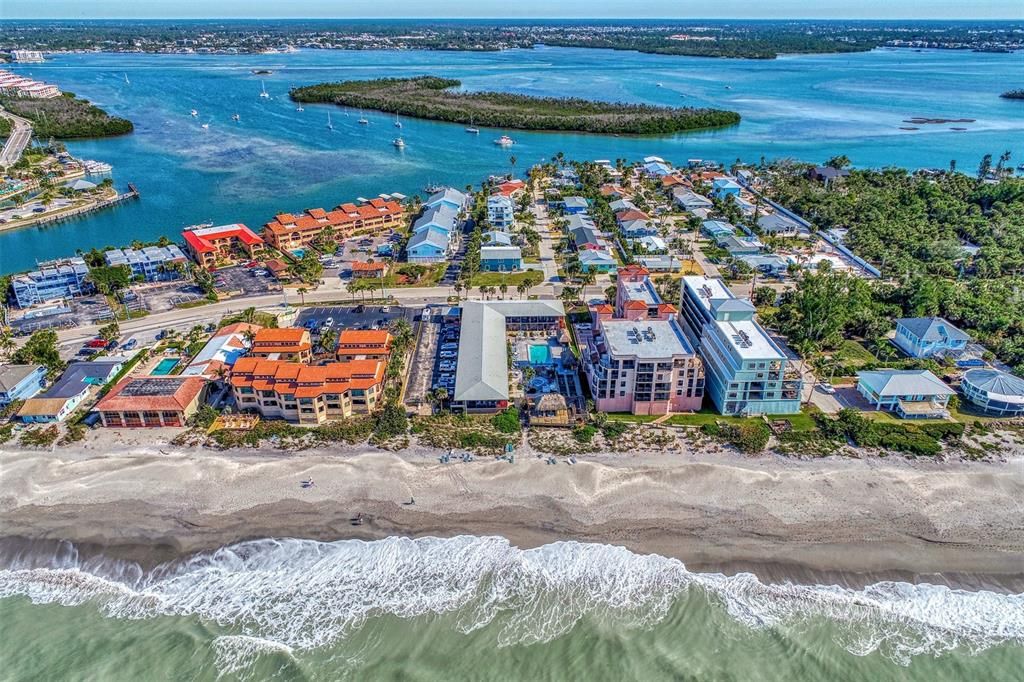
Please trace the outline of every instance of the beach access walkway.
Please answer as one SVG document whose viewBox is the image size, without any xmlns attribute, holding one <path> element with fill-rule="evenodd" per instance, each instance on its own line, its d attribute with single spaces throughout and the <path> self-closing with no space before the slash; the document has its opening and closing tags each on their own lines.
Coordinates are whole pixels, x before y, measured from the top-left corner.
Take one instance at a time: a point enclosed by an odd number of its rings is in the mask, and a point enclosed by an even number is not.
<svg viewBox="0 0 1024 682">
<path fill-rule="evenodd" d="M 0 168 L 7 168 L 16 163 L 21 157 L 32 136 L 32 126 L 28 120 L 15 115 L 0 107 L 0 116 L 10 121 L 12 125 L 12 130 L 0 153 Z"/>
</svg>

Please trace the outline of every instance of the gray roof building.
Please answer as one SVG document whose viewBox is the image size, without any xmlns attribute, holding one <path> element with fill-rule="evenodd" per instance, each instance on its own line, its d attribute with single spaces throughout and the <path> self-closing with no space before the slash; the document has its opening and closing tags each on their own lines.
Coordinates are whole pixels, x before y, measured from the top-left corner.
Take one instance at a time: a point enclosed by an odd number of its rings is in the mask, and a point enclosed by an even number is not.
<svg viewBox="0 0 1024 682">
<path fill-rule="evenodd" d="M 798 225 L 793 221 L 777 213 L 770 213 L 772 214 L 763 215 L 758 218 L 757 225 L 764 232 L 770 234 L 785 234 L 797 231 Z"/>
<path fill-rule="evenodd" d="M 105 359 L 101 358 L 93 361 L 83 361 L 71 362 L 57 381 L 44 393 L 39 397 L 44 399 L 53 398 L 70 398 L 79 394 L 90 385 L 98 386 L 106 383 L 122 366 L 124 360 L 116 359 Z"/>
<path fill-rule="evenodd" d="M 920 318 L 901 318 L 895 321 L 901 325 L 918 338 L 927 342 L 936 342 L 954 340 L 970 341 L 970 336 L 941 317 L 922 317 Z"/>
<path fill-rule="evenodd" d="M 504 316 L 485 302 L 467 300 L 462 307 L 458 362 L 454 393 L 454 401 L 500 401 L 509 399 L 508 370 L 508 356 Z"/>
</svg>

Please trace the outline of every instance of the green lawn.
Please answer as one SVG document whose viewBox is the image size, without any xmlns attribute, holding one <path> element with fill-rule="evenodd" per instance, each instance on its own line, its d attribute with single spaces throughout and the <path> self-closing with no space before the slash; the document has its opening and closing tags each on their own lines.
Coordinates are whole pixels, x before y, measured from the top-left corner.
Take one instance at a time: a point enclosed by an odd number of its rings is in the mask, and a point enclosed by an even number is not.
<svg viewBox="0 0 1024 682">
<path fill-rule="evenodd" d="M 489 272 L 480 272 L 473 276 L 471 286 L 475 287 L 484 286 L 499 286 L 503 283 L 507 284 L 512 290 L 529 276 L 534 273 L 543 275 L 537 271 L 522 271 L 511 273 Z"/>
<path fill-rule="evenodd" d="M 874 355 L 859 342 L 851 339 L 847 339 L 842 343 L 841 351 L 844 357 L 851 363 L 856 362 L 863 364 L 877 361 Z"/>
</svg>

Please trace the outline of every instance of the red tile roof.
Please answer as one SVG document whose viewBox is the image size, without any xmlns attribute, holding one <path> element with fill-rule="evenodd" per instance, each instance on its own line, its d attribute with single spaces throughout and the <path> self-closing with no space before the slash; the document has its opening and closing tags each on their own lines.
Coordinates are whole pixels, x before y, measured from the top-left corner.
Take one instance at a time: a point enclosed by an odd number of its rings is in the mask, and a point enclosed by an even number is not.
<svg viewBox="0 0 1024 682">
<path fill-rule="evenodd" d="M 264 243 L 262 239 L 243 224 L 233 224 L 216 227 L 206 228 L 199 230 L 188 230 L 181 232 L 185 242 L 197 253 L 213 252 L 217 248 L 211 241 L 229 238 L 237 239 L 248 245 Z"/>
<path fill-rule="evenodd" d="M 270 343 L 300 343 L 309 336 L 308 330 L 298 327 L 286 327 L 284 328 L 263 328 L 258 331 L 255 338 L 255 343 L 257 344 L 265 342 Z"/>
<path fill-rule="evenodd" d="M 295 231 L 307 231 L 320 230 L 327 226 L 342 227 L 360 220 L 367 220 L 384 216 L 399 217 L 403 211 L 401 204 L 396 201 L 377 198 L 367 203 L 359 205 L 350 202 L 339 205 L 333 210 L 328 212 L 321 208 L 307 209 L 304 215 L 295 217 L 290 214 L 277 215 L 274 220 L 266 224 L 265 228 L 276 234 L 283 234 Z M 293 221 L 284 221 L 281 217 L 291 217 Z"/>
<path fill-rule="evenodd" d="M 646 220 L 650 217 L 645 213 L 635 209 L 629 209 L 615 214 L 617 221 L 622 222 L 633 220 Z"/>
<path fill-rule="evenodd" d="M 525 182 L 518 179 L 502 182 L 496 188 L 495 192 L 507 196 L 511 196 L 517 192 L 525 188 Z"/>
<path fill-rule="evenodd" d="M 386 350 L 390 347 L 392 340 L 391 334 L 386 330 L 355 330 L 347 329 L 340 332 L 338 340 L 338 348 L 346 350 L 363 349 L 361 348 Z"/>
<path fill-rule="evenodd" d="M 194 376 L 185 377 L 143 376 L 125 378 L 120 382 L 103 398 L 98 402 L 95 408 L 98 412 L 145 411 L 181 411 L 194 401 L 208 383 L 205 378 Z M 160 388 L 165 385 L 166 394 L 156 395 L 146 395 L 146 387 L 152 388 L 156 393 Z M 130 386 L 134 387 L 130 395 L 120 395 Z"/>
<path fill-rule="evenodd" d="M 354 261 L 351 265 L 352 270 L 355 272 L 371 272 L 385 269 L 387 265 L 383 262 L 370 262 Z"/>
<path fill-rule="evenodd" d="M 630 264 L 618 270 L 618 276 L 645 276 L 650 274 L 649 270 L 640 265 L 634 264 Z"/>
<path fill-rule="evenodd" d="M 321 366 L 310 366 L 280 361 L 247 357 L 239 359 L 232 370 L 231 384 L 236 387 L 250 387 L 256 390 L 274 391 L 280 394 L 292 394 L 300 398 L 316 397 L 328 393 L 341 393 L 351 389 L 368 389 L 383 382 L 387 363 L 379 360 L 356 360 L 326 364 Z"/>
</svg>

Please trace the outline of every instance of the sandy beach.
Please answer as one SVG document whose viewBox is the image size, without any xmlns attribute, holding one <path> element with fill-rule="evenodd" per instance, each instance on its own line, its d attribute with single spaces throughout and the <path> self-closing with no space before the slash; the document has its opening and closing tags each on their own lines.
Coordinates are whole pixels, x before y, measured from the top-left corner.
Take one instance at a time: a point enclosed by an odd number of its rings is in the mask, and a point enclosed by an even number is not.
<svg viewBox="0 0 1024 682">
<path fill-rule="evenodd" d="M 677 557 L 693 570 L 737 571 L 759 566 L 759 575 L 799 576 L 801 572 L 859 574 L 866 580 L 886 576 L 909 579 L 930 574 L 986 576 L 1003 585 L 1024 585 L 1024 458 L 997 464 L 937 463 L 895 459 L 826 459 L 805 461 L 774 457 L 747 458 L 729 453 L 588 456 L 574 465 L 521 457 L 513 464 L 491 459 L 443 464 L 427 449 L 394 454 L 375 450 L 282 452 L 267 450 L 218 452 L 205 449 L 148 448 L 128 443 L 107 454 L 93 445 L 76 444 L 49 451 L 4 448 L 0 454 L 0 535 L 35 540 L 69 540 L 95 551 L 149 565 L 242 540 L 269 537 L 297 537 L 324 540 L 408 536 L 501 535 L 524 548 L 567 539 L 623 545 L 633 551 Z M 301 480 L 313 477 L 314 488 L 301 488 Z M 366 520 L 359 526 L 350 521 L 360 513 Z"/>
</svg>

